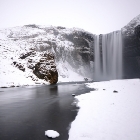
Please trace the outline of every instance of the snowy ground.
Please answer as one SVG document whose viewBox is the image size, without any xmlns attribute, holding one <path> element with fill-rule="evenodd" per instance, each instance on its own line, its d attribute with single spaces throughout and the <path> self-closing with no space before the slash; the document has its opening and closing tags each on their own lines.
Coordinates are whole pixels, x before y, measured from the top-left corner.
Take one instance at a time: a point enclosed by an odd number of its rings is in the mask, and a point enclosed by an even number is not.
<svg viewBox="0 0 140 140">
<path fill-rule="evenodd" d="M 69 132 L 69 140 L 140 140 L 140 110 L 139 106 L 140 100 L 140 79 L 134 79 L 130 80 L 116 80 L 103 82 L 99 82 L 91 83 L 87 84 L 88 87 L 96 88 L 97 90 L 95 91 L 75 97 L 75 98 L 79 100 L 78 105 L 80 108 L 77 116 L 75 120 L 72 122 L 70 131 Z M 114 90 L 119 91 L 117 92 L 113 92 Z"/>
</svg>

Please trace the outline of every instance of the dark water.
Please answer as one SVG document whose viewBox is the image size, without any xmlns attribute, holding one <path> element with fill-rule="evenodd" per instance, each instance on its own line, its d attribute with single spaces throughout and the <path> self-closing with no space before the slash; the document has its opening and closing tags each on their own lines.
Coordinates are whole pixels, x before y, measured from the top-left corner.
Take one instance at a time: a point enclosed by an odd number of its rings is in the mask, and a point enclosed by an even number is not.
<svg viewBox="0 0 140 140">
<path fill-rule="evenodd" d="M 65 83 L 67 84 L 62 84 L 46 86 L 31 87 L 27 87 L 0 89 L 0 140 L 45 140 L 49 139 L 45 136 L 45 131 L 48 130 L 55 130 L 59 132 L 61 136 L 55 139 L 60 140 L 67 140 L 68 138 L 68 132 L 70 125 L 70 124 L 75 118 L 77 114 L 77 109 L 75 105 L 72 105 L 74 98 L 71 94 L 75 94 L 77 95 L 89 92 L 89 91 L 94 90 L 88 88 L 83 84 L 85 83 Z"/>
</svg>

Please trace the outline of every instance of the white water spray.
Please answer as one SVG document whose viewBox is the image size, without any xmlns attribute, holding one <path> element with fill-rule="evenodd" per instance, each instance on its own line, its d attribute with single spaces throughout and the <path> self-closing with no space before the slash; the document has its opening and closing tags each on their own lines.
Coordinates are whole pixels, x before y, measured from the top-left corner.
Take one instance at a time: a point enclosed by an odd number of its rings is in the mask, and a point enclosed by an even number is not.
<svg viewBox="0 0 140 140">
<path fill-rule="evenodd" d="M 100 43 L 99 36 L 95 36 L 94 41 L 95 39 L 94 50 L 95 54 L 94 66 L 94 80 L 98 80 L 96 81 L 103 80 L 120 79 L 122 78 L 122 38 L 121 31 L 117 31 L 109 34 L 102 35 L 102 40 L 101 44 L 103 45 L 99 45 Z"/>
</svg>

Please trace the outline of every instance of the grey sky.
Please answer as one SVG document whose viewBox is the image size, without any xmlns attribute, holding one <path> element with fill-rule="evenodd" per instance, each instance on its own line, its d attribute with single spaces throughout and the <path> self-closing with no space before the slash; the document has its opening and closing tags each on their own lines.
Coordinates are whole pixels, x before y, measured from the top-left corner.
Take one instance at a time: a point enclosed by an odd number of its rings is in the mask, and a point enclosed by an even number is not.
<svg viewBox="0 0 140 140">
<path fill-rule="evenodd" d="M 140 14 L 140 0 L 0 0 L 0 28 L 4 28 L 18 26 L 28 24 L 51 25 L 58 25 L 68 27 L 76 27 L 81 28 L 90 32 L 97 34 L 102 33 L 106 33 L 110 32 L 114 30 L 117 30 L 124 26 L 132 19 L 136 16 Z"/>
</svg>

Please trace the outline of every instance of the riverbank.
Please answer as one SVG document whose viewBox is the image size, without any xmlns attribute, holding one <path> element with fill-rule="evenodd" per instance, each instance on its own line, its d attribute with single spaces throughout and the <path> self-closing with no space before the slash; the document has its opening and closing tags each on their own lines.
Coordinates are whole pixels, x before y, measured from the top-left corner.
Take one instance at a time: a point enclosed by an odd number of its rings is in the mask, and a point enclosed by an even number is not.
<svg viewBox="0 0 140 140">
<path fill-rule="evenodd" d="M 79 101 L 77 105 L 80 108 L 75 120 L 72 122 L 70 131 L 69 132 L 69 140 L 94 140 L 92 139 L 101 140 L 121 140 L 119 139 L 134 140 L 132 139 L 139 140 L 140 138 L 140 132 L 139 134 L 140 126 L 140 120 L 139 122 L 140 114 L 139 104 L 140 102 L 140 79 L 131 79 L 127 80 L 116 80 L 90 83 L 86 84 L 88 87 L 93 88 L 93 86 L 96 90 L 89 93 L 74 97 Z"/>
</svg>

